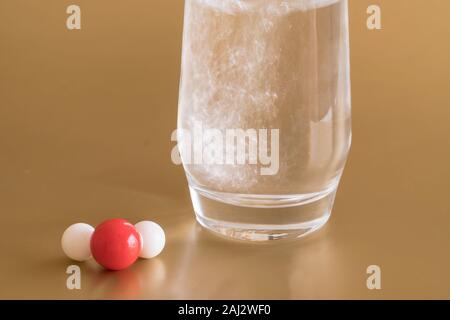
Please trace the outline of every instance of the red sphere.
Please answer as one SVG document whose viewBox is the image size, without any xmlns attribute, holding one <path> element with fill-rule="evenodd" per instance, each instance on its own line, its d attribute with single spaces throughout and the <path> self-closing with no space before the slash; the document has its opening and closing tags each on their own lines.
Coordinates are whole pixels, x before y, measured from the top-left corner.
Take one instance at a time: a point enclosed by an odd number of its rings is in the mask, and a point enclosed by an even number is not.
<svg viewBox="0 0 450 320">
<path fill-rule="evenodd" d="M 104 222 L 97 227 L 92 235 L 90 245 L 92 254 L 95 260 L 106 269 L 115 270 L 121 270 L 126 268 L 133 264 L 137 259 L 141 250 L 141 239 L 139 233 L 133 225 L 127 221 L 122 219 L 112 219 Z"/>
</svg>

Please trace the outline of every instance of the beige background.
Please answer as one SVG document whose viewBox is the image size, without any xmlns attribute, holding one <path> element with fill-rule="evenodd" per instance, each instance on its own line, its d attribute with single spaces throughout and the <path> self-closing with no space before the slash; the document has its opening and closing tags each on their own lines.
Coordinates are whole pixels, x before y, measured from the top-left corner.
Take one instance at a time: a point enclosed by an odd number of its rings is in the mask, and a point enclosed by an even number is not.
<svg viewBox="0 0 450 320">
<path fill-rule="evenodd" d="M 182 168 L 172 165 L 170 135 L 176 124 L 183 9 L 182 0 L 63 1 L 0 0 L 0 201 L 1 229 L 0 298 L 296 298 L 445 298 L 450 299 L 450 104 L 450 20 L 450 2 L 443 0 L 350 0 L 354 142 L 331 220 L 323 230 L 308 238 L 293 243 L 264 246 L 242 245 L 220 239 L 203 230 L 195 223 Z M 102 271 L 92 262 L 82 264 L 82 291 L 67 291 L 65 268 L 72 263 L 65 258 L 60 248 L 60 236 L 68 225 L 81 221 L 95 225 L 110 217 L 124 217 L 133 222 L 150 219 L 160 222 L 166 230 L 168 241 L 164 253 L 157 259 L 139 262 L 126 271 L 113 273 Z M 368 31 L 365 24 L 367 6 L 373 3 L 381 4 L 383 12 L 383 31 Z M 82 31 L 68 31 L 65 26 L 66 7 L 74 2 L 82 7 Z M 366 287 L 366 267 L 376 263 L 382 267 L 382 291 L 369 291 Z"/>
</svg>

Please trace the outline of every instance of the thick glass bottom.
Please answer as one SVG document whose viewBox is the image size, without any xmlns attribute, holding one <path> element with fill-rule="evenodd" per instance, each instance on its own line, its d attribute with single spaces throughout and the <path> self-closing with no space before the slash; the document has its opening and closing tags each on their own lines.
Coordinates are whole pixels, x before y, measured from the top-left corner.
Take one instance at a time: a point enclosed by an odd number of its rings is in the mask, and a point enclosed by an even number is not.
<svg viewBox="0 0 450 320">
<path fill-rule="evenodd" d="M 320 192 L 310 194 L 290 195 L 250 195 L 232 194 L 210 191 L 190 186 L 190 192 L 197 220 L 205 228 L 215 233 L 232 239 L 250 241 L 267 241 L 298 238 L 314 232 L 326 224 L 330 216 L 336 192 L 338 180 L 328 188 Z"/>
</svg>

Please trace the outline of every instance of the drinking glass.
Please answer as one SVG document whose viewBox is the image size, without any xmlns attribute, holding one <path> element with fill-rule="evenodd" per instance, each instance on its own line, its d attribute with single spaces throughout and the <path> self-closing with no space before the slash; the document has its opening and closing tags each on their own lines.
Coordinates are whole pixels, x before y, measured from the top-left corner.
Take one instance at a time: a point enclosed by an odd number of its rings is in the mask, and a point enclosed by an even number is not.
<svg viewBox="0 0 450 320">
<path fill-rule="evenodd" d="M 330 217 L 336 192 L 351 144 L 351 110 L 349 60 L 348 0 L 185 0 L 185 12 L 177 138 L 181 158 L 187 177 L 192 201 L 197 220 L 203 227 L 227 237 L 241 240 L 264 241 L 300 237 L 322 227 Z"/>
</svg>

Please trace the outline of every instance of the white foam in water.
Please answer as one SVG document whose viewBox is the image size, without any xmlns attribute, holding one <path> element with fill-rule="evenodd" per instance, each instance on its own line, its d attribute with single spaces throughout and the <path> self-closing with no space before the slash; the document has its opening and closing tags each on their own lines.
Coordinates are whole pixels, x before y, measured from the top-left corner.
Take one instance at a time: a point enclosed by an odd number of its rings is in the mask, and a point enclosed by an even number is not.
<svg viewBox="0 0 450 320">
<path fill-rule="evenodd" d="M 285 14 L 297 10 L 306 11 L 328 6 L 339 1 L 340 0 L 195 0 L 203 5 L 209 6 L 217 10 L 231 14 L 240 12 L 260 10 L 268 11 L 274 14 Z"/>
<path fill-rule="evenodd" d="M 186 4 L 186 9 L 179 119 L 179 127 L 193 132 L 196 123 L 201 123 L 204 129 L 217 129 L 223 132 L 228 129 L 279 129 L 279 171 L 273 176 L 260 175 L 262 164 L 225 165 L 207 163 L 186 166 L 190 179 L 203 188 L 227 193 L 258 194 L 298 194 L 314 192 L 326 188 L 340 170 L 348 148 L 350 132 L 348 78 L 348 61 L 347 40 L 342 23 L 346 18 L 346 0 L 188 0 Z M 202 141 L 204 150 L 217 150 L 223 147 L 223 143 L 213 139 Z M 184 144 L 182 136 L 179 140 L 180 146 Z"/>
</svg>

